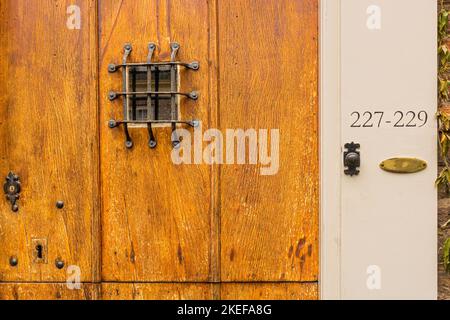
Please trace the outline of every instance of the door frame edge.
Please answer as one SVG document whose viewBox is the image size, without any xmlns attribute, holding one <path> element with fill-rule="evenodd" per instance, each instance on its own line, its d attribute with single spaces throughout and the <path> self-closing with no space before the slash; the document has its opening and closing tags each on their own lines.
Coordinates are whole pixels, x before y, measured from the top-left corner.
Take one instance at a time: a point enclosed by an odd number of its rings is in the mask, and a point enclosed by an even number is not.
<svg viewBox="0 0 450 320">
<path fill-rule="evenodd" d="M 320 0 L 319 29 L 319 97 L 320 129 L 320 230 L 320 258 L 319 295 L 320 299 L 328 300 L 341 299 L 341 172 L 342 168 L 341 159 L 341 126 L 340 83 L 340 12 L 341 0 Z"/>
</svg>

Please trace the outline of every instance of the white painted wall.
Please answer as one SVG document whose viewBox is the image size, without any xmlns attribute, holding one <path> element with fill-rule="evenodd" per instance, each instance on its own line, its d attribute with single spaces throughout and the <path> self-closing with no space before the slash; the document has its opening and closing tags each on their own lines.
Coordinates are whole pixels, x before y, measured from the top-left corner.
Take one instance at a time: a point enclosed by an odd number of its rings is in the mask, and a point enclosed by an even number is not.
<svg viewBox="0 0 450 320">
<path fill-rule="evenodd" d="M 436 0 L 322 0 L 321 92 L 322 130 L 322 271 L 321 283 L 323 298 L 360 299 L 435 299 L 437 295 L 437 192 L 434 186 L 437 169 L 437 145 L 435 113 L 437 109 L 436 86 L 437 63 L 436 58 Z M 380 162 L 393 157 L 415 157 L 427 161 L 429 167 L 423 172 L 406 175 L 387 173 L 379 168 Z M 348 177 L 343 174 L 342 152 L 345 144 L 353 141 L 361 144 L 362 171 L 358 177 Z M 359 114 L 362 118 L 352 127 Z M 399 123 L 401 112 L 405 115 Z"/>
</svg>

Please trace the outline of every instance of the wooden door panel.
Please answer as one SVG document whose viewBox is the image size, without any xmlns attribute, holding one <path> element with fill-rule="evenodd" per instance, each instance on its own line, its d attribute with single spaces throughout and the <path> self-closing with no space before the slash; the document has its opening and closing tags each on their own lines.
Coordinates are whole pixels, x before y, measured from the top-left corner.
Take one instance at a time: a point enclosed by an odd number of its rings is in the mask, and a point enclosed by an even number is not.
<svg viewBox="0 0 450 320">
<path fill-rule="evenodd" d="M 318 0 L 288 0 L 276 1 L 254 0 L 218 1 L 218 23 L 220 86 L 220 109 L 219 113 L 221 128 L 264 129 L 280 129 L 280 166 L 277 175 L 261 176 L 259 166 L 243 165 L 223 165 L 220 178 L 221 208 L 221 280 L 229 281 L 316 281 L 318 276 L 318 183 L 319 179 L 318 142 Z"/>
<path fill-rule="evenodd" d="M 212 300 L 214 297 L 214 284 L 210 284 L 198 283 L 194 284 L 182 283 L 168 283 L 164 284 L 158 283 L 149 283 L 145 284 L 141 283 L 102 283 L 102 299 L 105 300 Z"/>
<path fill-rule="evenodd" d="M 11 205 L 2 194 L 0 207 L 0 281 L 66 281 L 66 266 L 74 265 L 81 268 L 81 281 L 92 281 L 98 277 L 98 176 L 97 108 L 96 71 L 97 60 L 96 39 L 96 9 L 94 0 L 81 1 L 79 5 L 83 24 L 81 30 L 70 30 L 66 27 L 67 7 L 73 3 L 68 0 L 37 0 L 23 1 L 1 0 L 2 41 L 0 67 L 2 74 L 0 138 L 1 149 L 0 174 L 2 180 L 11 170 L 19 176 L 22 186 L 17 213 L 12 212 Z M 46 257 L 43 263 L 35 263 L 33 255 L 36 244 L 34 239 L 42 240 L 48 245 L 44 249 Z M 11 256 L 17 256 L 18 264 L 15 268 L 8 264 Z M 55 259 L 61 259 L 65 265 L 61 270 L 55 267 Z M 56 201 L 64 201 L 64 209 L 56 209 Z"/>
<path fill-rule="evenodd" d="M 198 2 L 166 1 L 100 2 L 100 63 L 102 191 L 104 204 L 103 221 L 103 278 L 108 281 L 203 281 L 212 279 L 226 281 L 318 281 L 318 6 L 317 0 L 293 1 L 268 1 Z M 147 54 L 147 45 L 151 40 L 158 43 L 157 59 L 168 60 L 170 40 L 182 44 L 181 60 L 200 59 L 202 69 L 197 73 L 187 72 L 181 75 L 183 88 L 197 88 L 201 93 L 201 100 L 193 104 L 182 102 L 182 118 L 197 118 L 203 120 L 204 129 L 217 124 L 223 130 L 236 128 L 280 129 L 280 168 L 278 174 L 271 176 L 260 176 L 260 166 L 240 165 L 224 165 L 217 180 L 218 170 L 202 165 L 174 166 L 170 159 L 170 129 L 157 129 L 158 148 L 154 150 L 148 150 L 146 129 L 130 129 L 135 145 L 132 150 L 124 149 L 123 129 L 109 130 L 106 125 L 109 119 L 122 117 L 121 101 L 110 102 L 106 97 L 110 89 L 120 90 L 121 74 L 108 74 L 107 65 L 112 62 L 118 63 L 122 56 L 124 43 L 131 42 L 133 46 L 131 62 L 145 61 Z M 220 274 L 216 272 L 218 258 L 215 249 L 220 242 Z M 216 195 L 220 195 L 220 206 L 215 204 Z M 216 228 L 220 219 L 220 236 Z M 217 75 L 214 67 L 217 60 L 218 66 Z M 180 196 L 182 189 L 189 191 Z"/>
<path fill-rule="evenodd" d="M 158 283 L 102 283 L 101 297 L 105 300 L 206 300 L 220 299 L 225 300 L 314 300 L 318 299 L 318 283 L 231 283 L 215 284 L 199 283 L 193 284 L 183 283 L 168 283 L 164 284 Z"/>
<path fill-rule="evenodd" d="M 69 289 L 66 284 L 44 283 L 35 283 L 19 284 L 9 283 L 7 284 L 0 284 L 0 300 L 96 300 L 100 298 L 100 285 L 94 284 L 83 284 L 80 289 L 74 290 Z"/>
<path fill-rule="evenodd" d="M 39 0 L 22 1 L 0 0 L 1 55 L 0 66 L 0 177 L 13 171 L 20 176 L 22 187 L 18 213 L 13 213 L 8 202 L 0 201 L 0 259 L 0 281 L 19 282 L 55 282 L 51 284 L 0 284 L 0 299 L 100 299 L 317 299 L 318 259 L 318 0 L 273 1 L 253 0 L 216 1 L 102 0 L 80 0 L 82 30 L 66 29 L 68 0 Z M 210 166 L 206 164 L 176 165 L 172 162 L 171 128 L 154 128 L 158 144 L 156 149 L 149 149 L 147 128 L 130 128 L 134 149 L 125 148 L 124 128 L 109 129 L 109 119 L 123 119 L 122 100 L 109 101 L 108 91 L 122 89 L 122 72 L 108 73 L 108 64 L 121 62 L 125 42 L 133 45 L 130 62 L 146 62 L 149 42 L 157 42 L 155 61 L 169 61 L 171 41 L 181 43 L 178 60 L 201 62 L 199 71 L 180 70 L 180 91 L 197 90 L 201 95 L 197 101 L 180 99 L 181 119 L 201 119 L 203 132 L 209 128 L 230 129 L 280 129 L 280 167 L 277 175 L 261 176 L 261 165 L 236 165 Z M 103 280 L 103 284 L 83 286 L 83 290 L 73 293 L 65 290 L 66 270 L 55 267 L 56 258 L 81 268 L 81 280 L 87 282 Z M 46 264 L 33 263 L 34 239 L 43 239 L 48 244 Z M 9 265 L 10 256 L 18 256 L 19 263 L 15 268 Z M 57 200 L 64 201 L 64 209 L 56 209 Z"/>
<path fill-rule="evenodd" d="M 318 293 L 318 283 L 237 283 L 233 284 L 231 283 L 221 284 L 220 296 L 222 300 L 316 300 L 319 298 Z"/>
<path fill-rule="evenodd" d="M 211 279 L 211 220 L 210 216 L 211 170 L 207 165 L 173 165 L 171 158 L 171 128 L 159 128 L 153 129 L 159 144 L 155 150 L 148 147 L 148 134 L 146 128 L 131 128 L 130 132 L 135 146 L 130 150 L 124 147 L 124 128 L 108 129 L 108 120 L 123 118 L 121 98 L 111 103 L 107 97 L 110 90 L 121 90 L 122 76 L 120 72 L 113 74 L 108 73 L 108 63 L 121 63 L 124 44 L 130 42 L 133 47 L 129 62 L 144 62 L 147 58 L 149 41 L 158 43 L 154 61 L 168 61 L 170 57 L 170 42 L 175 41 L 182 45 L 177 59 L 185 61 L 199 60 L 200 71 L 180 70 L 181 91 L 199 90 L 200 98 L 196 101 L 188 101 L 182 97 L 180 104 L 181 118 L 202 120 L 204 128 L 208 127 L 210 96 L 208 92 L 209 85 L 208 1 L 169 1 L 143 0 L 137 1 L 99 0 L 100 56 L 101 162 L 103 206 L 102 224 L 103 236 L 103 257 L 102 272 L 104 281 L 207 281 Z"/>
</svg>

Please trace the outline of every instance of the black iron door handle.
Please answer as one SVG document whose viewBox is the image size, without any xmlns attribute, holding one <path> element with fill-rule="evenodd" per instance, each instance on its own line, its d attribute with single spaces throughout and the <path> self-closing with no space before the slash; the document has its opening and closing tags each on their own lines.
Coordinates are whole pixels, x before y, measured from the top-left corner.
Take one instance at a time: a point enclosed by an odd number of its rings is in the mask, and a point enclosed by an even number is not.
<svg viewBox="0 0 450 320">
<path fill-rule="evenodd" d="M 6 198 L 11 204 L 11 210 L 14 212 L 18 212 L 19 208 L 17 204 L 18 199 L 20 198 L 21 186 L 19 176 L 12 172 L 10 172 L 6 178 L 6 181 L 4 185 L 4 192 L 6 196 Z"/>
<path fill-rule="evenodd" d="M 344 170 L 345 175 L 352 176 L 359 175 L 360 171 L 359 168 L 361 164 L 360 150 L 360 144 L 357 144 L 353 142 L 345 144 L 345 148 L 347 149 L 344 153 L 344 165 L 347 169 Z"/>
</svg>

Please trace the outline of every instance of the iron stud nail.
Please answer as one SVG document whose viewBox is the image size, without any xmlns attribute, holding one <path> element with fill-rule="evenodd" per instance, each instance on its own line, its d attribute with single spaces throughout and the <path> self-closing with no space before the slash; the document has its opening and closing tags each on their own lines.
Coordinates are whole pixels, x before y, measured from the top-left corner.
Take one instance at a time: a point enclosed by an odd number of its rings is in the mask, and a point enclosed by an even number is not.
<svg viewBox="0 0 450 320">
<path fill-rule="evenodd" d="M 10 258 L 9 262 L 12 267 L 16 267 L 18 264 L 18 258 L 14 256 L 10 257 Z"/>
<path fill-rule="evenodd" d="M 198 92 L 194 91 L 190 93 L 189 96 L 191 99 L 196 100 L 198 99 Z"/>
<path fill-rule="evenodd" d="M 192 62 L 190 65 L 190 69 L 191 68 L 194 70 L 198 70 L 199 68 L 199 63 L 195 61 L 196 62 Z"/>
<path fill-rule="evenodd" d="M 108 67 L 108 71 L 111 73 L 115 72 L 117 69 L 115 65 L 113 64 L 109 64 Z"/>
<path fill-rule="evenodd" d="M 63 261 L 59 259 L 58 258 L 55 262 L 56 267 L 61 270 L 62 269 L 63 269 L 65 264 L 64 261 Z"/>
<path fill-rule="evenodd" d="M 108 123 L 109 128 L 113 129 L 114 128 L 117 126 L 117 122 L 114 120 L 110 120 Z"/>
<path fill-rule="evenodd" d="M 131 141 L 126 141 L 125 144 L 126 148 L 131 149 L 133 146 L 133 142 Z"/>
<path fill-rule="evenodd" d="M 63 209 L 64 207 L 64 202 L 62 201 L 57 201 L 56 206 L 58 209 Z"/>
<path fill-rule="evenodd" d="M 108 93 L 108 97 L 110 101 L 112 101 L 116 99 L 117 98 L 117 94 L 114 92 L 112 91 Z"/>
</svg>

